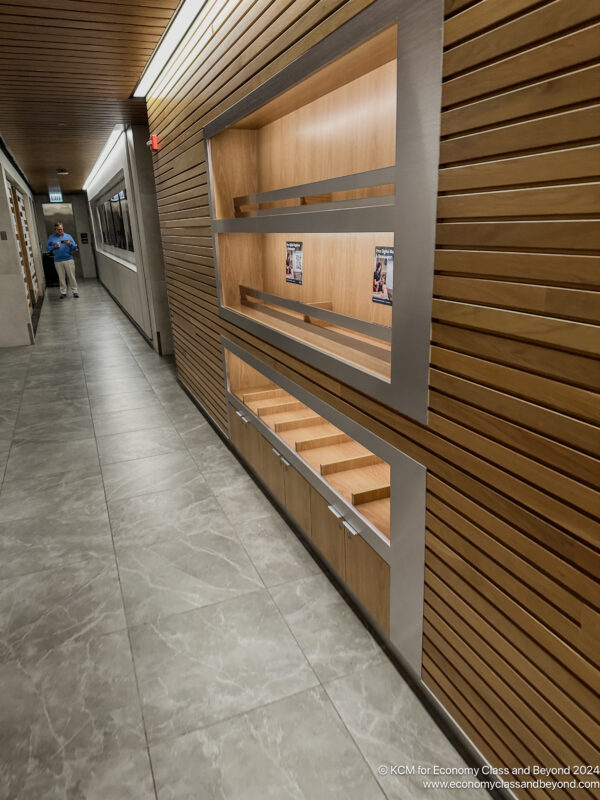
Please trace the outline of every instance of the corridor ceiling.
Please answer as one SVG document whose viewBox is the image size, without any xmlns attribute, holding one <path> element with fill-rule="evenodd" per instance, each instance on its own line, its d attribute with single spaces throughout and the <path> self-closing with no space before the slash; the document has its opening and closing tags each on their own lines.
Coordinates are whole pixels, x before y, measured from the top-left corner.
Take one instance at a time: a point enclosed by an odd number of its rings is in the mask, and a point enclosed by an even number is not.
<svg viewBox="0 0 600 800">
<path fill-rule="evenodd" d="M 47 193 L 50 186 L 60 186 L 64 193 L 80 189 L 116 123 L 142 123 L 147 122 L 145 100 L 129 98 L 146 64 L 181 0 L 115 0 L 108 2 L 93 0 L 8 0 L 0 3 L 0 135 L 37 193 Z M 56 169 L 67 169 L 70 175 L 59 177 Z"/>
</svg>

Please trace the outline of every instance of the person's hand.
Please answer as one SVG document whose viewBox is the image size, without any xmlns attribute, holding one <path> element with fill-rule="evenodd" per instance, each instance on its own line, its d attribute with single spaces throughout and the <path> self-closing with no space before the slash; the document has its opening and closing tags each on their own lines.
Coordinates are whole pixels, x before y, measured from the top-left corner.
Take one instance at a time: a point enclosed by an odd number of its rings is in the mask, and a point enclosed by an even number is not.
<svg viewBox="0 0 600 800">
<path fill-rule="evenodd" d="M 54 247 L 55 249 L 60 247 L 60 243 L 58 242 L 57 241 L 54 245 Z"/>
</svg>

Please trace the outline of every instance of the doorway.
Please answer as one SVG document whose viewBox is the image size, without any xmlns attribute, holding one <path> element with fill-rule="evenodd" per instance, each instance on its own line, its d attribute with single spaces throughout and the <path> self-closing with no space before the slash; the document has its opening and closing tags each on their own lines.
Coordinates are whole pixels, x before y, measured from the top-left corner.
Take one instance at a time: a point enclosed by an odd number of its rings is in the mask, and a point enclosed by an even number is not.
<svg viewBox="0 0 600 800">
<path fill-rule="evenodd" d="M 54 232 L 54 225 L 58 222 L 62 222 L 64 227 L 64 231 L 72 236 L 78 244 L 80 244 L 78 234 L 76 229 L 72 204 L 68 203 L 43 203 L 42 208 L 47 238 Z M 75 273 L 77 278 L 83 278 L 83 272 L 81 264 L 80 254 L 77 250 L 73 252 L 73 256 L 75 263 Z"/>
</svg>

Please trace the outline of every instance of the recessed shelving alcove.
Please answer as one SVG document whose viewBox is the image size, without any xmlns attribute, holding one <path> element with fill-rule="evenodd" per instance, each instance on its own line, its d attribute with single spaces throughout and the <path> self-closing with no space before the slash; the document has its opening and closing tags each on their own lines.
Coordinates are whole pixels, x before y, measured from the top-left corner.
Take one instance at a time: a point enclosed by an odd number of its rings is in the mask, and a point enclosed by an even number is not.
<svg viewBox="0 0 600 800">
<path fill-rule="evenodd" d="M 298 524 L 311 543 L 391 641 L 402 646 L 404 657 L 414 669 L 420 658 L 420 629 L 424 548 L 425 469 L 392 445 L 318 398 L 234 342 L 223 338 L 223 358 L 226 372 L 230 441 L 274 498 Z"/>
<path fill-rule="evenodd" d="M 439 122 L 440 19 L 412 3 L 378 0 L 208 125 L 205 130 L 208 156 L 212 226 L 217 263 L 220 313 L 224 318 L 411 416 L 426 420 L 428 360 Z"/>
</svg>

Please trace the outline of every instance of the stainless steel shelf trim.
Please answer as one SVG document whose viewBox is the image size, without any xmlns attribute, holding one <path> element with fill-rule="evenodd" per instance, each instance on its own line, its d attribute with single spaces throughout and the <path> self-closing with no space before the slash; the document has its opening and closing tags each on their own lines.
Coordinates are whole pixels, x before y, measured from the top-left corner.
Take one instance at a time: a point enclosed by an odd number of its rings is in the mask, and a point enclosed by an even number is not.
<svg viewBox="0 0 600 800">
<path fill-rule="evenodd" d="M 391 328 L 380 324 L 368 322 L 336 312 L 316 307 L 312 305 L 248 287 L 240 285 L 240 292 L 250 296 L 313 317 L 386 342 L 391 342 Z"/>
<path fill-rule="evenodd" d="M 382 184 L 396 183 L 396 168 L 392 166 L 358 173 L 354 173 L 342 176 L 265 192 L 251 194 L 234 198 L 234 203 L 247 203 L 274 202 L 314 194 L 330 193 L 374 186 Z"/>
</svg>

